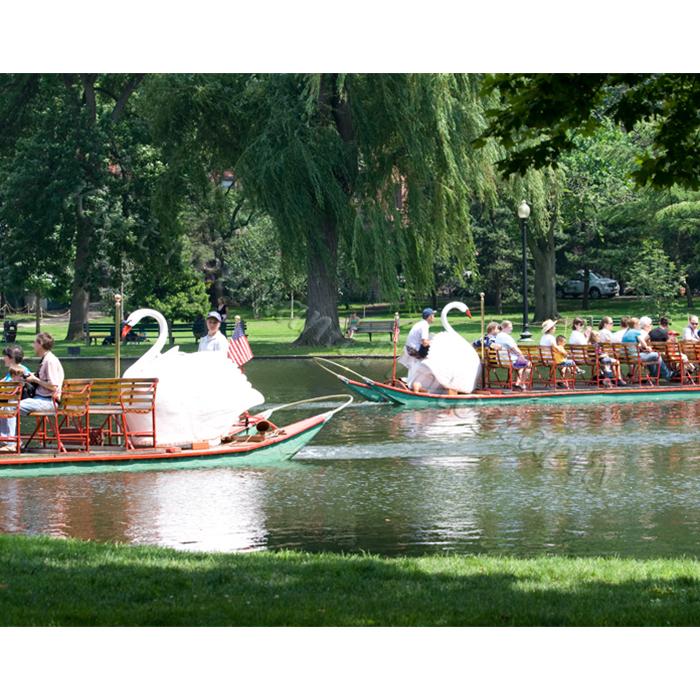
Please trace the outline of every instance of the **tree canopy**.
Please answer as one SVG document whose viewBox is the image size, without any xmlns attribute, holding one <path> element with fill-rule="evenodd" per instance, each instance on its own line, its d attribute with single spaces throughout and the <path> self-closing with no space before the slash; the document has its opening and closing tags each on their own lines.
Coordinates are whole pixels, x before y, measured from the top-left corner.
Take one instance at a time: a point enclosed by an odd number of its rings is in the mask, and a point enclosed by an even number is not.
<svg viewBox="0 0 700 700">
<path fill-rule="evenodd" d="M 151 83 L 149 99 L 154 125 L 171 168 L 182 177 L 194 177 L 193 168 L 199 167 L 200 175 L 227 167 L 234 169 L 242 193 L 254 208 L 269 215 L 276 228 L 285 266 L 306 271 L 309 282 L 307 320 L 300 342 L 330 344 L 342 340 L 337 317 L 337 262 L 340 246 L 346 249 L 358 275 L 380 279 L 384 295 L 395 296 L 399 270 L 415 291 L 430 289 L 436 257 L 449 246 L 462 267 L 473 260 L 474 246 L 470 234 L 470 205 L 473 197 L 488 197 L 495 191 L 491 152 L 472 147 L 485 124 L 476 75 L 322 75 L 268 75 L 162 76 Z"/>
<path fill-rule="evenodd" d="M 694 74 L 504 74 L 491 76 L 485 81 L 484 90 L 490 94 L 498 94 L 501 102 L 489 112 L 489 125 L 481 142 L 487 137 L 495 137 L 507 152 L 499 165 L 505 173 L 524 173 L 529 169 L 556 164 L 562 154 L 575 148 L 576 138 L 591 136 L 609 120 L 630 132 L 640 123 L 649 123 L 649 141 L 638 143 L 637 162 L 631 173 L 638 184 L 665 187 L 676 184 L 695 189 L 700 183 L 700 82 Z"/>
</svg>

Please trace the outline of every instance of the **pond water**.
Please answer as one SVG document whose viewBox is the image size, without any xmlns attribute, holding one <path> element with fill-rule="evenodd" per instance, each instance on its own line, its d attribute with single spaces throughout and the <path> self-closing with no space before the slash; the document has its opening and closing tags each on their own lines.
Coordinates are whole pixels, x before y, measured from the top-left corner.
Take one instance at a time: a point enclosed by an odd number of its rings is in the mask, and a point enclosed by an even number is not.
<svg viewBox="0 0 700 700">
<path fill-rule="evenodd" d="M 187 550 L 234 551 L 293 548 L 315 551 L 365 551 L 392 555 L 448 552 L 473 553 L 660 556 L 700 554 L 700 401 L 565 406 L 530 404 L 437 410 L 407 410 L 360 401 L 334 418 L 294 461 L 263 469 L 231 468 L 0 480 L 0 532 L 45 533 L 96 540 L 156 544 Z M 342 386 L 308 360 L 256 360 L 249 366 L 248 375 L 271 404 L 340 391 Z M 109 362 L 81 361 L 66 364 L 68 376 L 108 376 L 113 368 Z M 391 369 L 388 361 L 347 362 L 370 376 L 380 377 Z"/>
</svg>

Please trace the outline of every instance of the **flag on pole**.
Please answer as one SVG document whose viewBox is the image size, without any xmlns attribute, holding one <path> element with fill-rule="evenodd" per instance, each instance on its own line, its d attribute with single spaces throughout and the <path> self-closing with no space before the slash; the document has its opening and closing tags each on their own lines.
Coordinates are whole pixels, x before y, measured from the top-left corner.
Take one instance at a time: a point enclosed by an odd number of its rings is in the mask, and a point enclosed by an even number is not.
<svg viewBox="0 0 700 700">
<path fill-rule="evenodd" d="M 228 356 L 238 367 L 242 367 L 247 362 L 253 358 L 253 354 L 243 329 L 242 323 L 240 320 L 236 322 L 233 334 L 229 341 Z"/>
</svg>

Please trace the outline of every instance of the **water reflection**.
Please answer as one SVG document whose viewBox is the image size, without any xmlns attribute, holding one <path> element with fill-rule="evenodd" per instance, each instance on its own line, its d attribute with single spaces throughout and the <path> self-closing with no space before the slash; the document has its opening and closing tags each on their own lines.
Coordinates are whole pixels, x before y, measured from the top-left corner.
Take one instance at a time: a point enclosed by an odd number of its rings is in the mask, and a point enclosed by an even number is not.
<svg viewBox="0 0 700 700">
<path fill-rule="evenodd" d="M 294 547 L 310 550 L 371 551 L 392 554 L 444 551 L 475 552 L 610 554 L 644 556 L 697 555 L 700 550 L 700 459 L 696 436 L 700 418 L 700 401 L 615 404 L 486 406 L 414 411 L 364 404 L 337 416 L 291 466 L 264 470 L 207 470 L 0 480 L 0 531 L 42 533 L 102 540 L 159 544 L 191 550 L 232 551 Z M 308 363 L 274 362 L 256 379 L 270 403 L 338 390 L 331 379 Z M 288 386 L 289 375 L 305 390 Z"/>
</svg>

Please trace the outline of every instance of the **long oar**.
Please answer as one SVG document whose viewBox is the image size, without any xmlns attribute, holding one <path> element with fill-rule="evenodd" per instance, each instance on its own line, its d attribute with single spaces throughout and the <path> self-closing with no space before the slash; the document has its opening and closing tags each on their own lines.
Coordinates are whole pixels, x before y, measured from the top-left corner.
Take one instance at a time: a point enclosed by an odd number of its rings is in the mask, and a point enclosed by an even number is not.
<svg viewBox="0 0 700 700">
<path fill-rule="evenodd" d="M 359 373 L 341 364 L 328 359 L 319 357 L 312 357 L 313 361 L 317 363 L 320 367 L 337 378 L 343 378 L 343 374 L 342 376 L 323 365 L 328 364 L 338 367 L 351 374 L 353 374 L 361 379 L 366 383 L 370 383 L 371 380 Z"/>
</svg>

